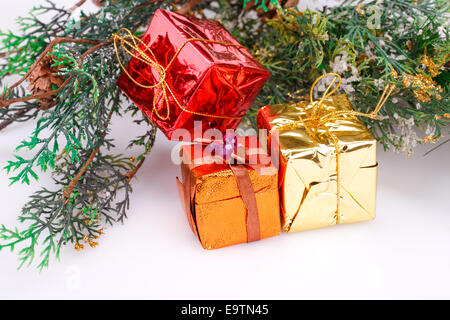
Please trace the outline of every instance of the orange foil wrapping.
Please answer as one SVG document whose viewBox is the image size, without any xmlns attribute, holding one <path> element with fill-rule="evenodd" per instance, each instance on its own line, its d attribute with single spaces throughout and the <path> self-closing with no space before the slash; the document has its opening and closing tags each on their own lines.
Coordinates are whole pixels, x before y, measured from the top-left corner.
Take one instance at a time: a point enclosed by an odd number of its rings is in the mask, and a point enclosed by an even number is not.
<svg viewBox="0 0 450 320">
<path fill-rule="evenodd" d="M 182 146 L 181 152 L 182 160 L 181 168 L 183 183 L 177 179 L 179 194 L 191 228 L 205 249 L 214 249 L 247 242 L 279 235 L 281 227 L 279 202 L 277 169 L 270 164 L 265 165 L 259 164 L 250 166 L 242 165 L 211 163 L 203 163 L 201 159 L 194 159 L 194 145 Z M 249 225 L 248 217 L 249 211 L 244 197 L 256 199 L 258 225 L 256 227 L 258 234 L 255 239 L 249 240 L 249 227 L 255 227 Z M 251 191 L 244 195 L 236 173 L 238 168 L 244 171 L 251 182 Z"/>
</svg>

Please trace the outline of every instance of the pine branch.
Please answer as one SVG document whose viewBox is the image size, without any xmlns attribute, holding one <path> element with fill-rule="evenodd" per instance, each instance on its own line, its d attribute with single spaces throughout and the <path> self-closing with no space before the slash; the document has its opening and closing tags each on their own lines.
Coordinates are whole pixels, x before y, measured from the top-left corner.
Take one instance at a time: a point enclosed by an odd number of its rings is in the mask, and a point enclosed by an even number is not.
<svg viewBox="0 0 450 320">
<path fill-rule="evenodd" d="M 11 121 L 14 110 L 22 110 L 17 104 L 24 106 L 33 105 L 29 101 L 56 95 L 57 102 L 52 108 L 43 111 L 30 138 L 22 142 L 17 149 L 26 148 L 36 150 L 30 160 L 17 155 L 6 167 L 9 172 L 19 170 L 18 174 L 11 178 L 12 182 L 21 181 L 30 184 L 30 177 L 38 178 L 35 165 L 43 171 L 51 168 L 57 189 L 52 191 L 45 188 L 35 193 L 24 207 L 19 221 L 24 224 L 24 231 L 17 231 L 3 227 L 0 231 L 0 248 L 14 248 L 20 244 L 27 244 L 19 253 L 21 266 L 33 262 L 37 248 L 41 246 L 41 260 L 37 267 L 41 269 L 47 266 L 52 255 L 59 256 L 60 248 L 70 242 L 75 245 L 75 249 L 80 250 L 87 244 L 93 247 L 97 245 L 96 239 L 103 231 L 104 225 L 123 222 L 128 209 L 131 190 L 130 182 L 141 167 L 154 141 L 156 131 L 153 127 L 144 135 L 132 141 L 129 147 L 144 147 L 144 151 L 137 157 L 138 164 L 134 165 L 134 158 L 108 153 L 114 142 L 108 138 L 108 125 L 113 114 L 120 115 L 123 108 L 123 99 L 115 83 L 120 71 L 115 65 L 115 52 L 111 45 L 111 32 L 121 26 L 136 30 L 147 25 L 154 11 L 165 3 L 161 1 L 126 0 L 105 3 L 100 14 L 82 15 L 78 23 L 71 24 L 44 47 L 36 55 L 36 60 L 21 80 L 9 89 L 4 96 L 6 106 L 0 110 L 0 116 Z M 42 94 L 24 95 L 23 84 L 43 58 L 51 54 L 64 77 L 64 81 L 59 87 Z M 65 142 L 63 152 L 58 151 L 61 140 Z M 49 7 L 49 11 L 60 11 Z"/>
</svg>

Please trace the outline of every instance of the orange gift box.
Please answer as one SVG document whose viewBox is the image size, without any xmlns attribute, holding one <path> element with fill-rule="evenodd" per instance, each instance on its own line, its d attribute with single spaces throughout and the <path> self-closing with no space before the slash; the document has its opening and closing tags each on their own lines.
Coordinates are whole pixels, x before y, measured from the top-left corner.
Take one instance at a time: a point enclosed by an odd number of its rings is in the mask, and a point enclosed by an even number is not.
<svg viewBox="0 0 450 320">
<path fill-rule="evenodd" d="M 238 137 L 238 143 L 247 143 L 246 150 L 259 155 L 255 165 L 239 164 L 229 164 L 218 161 L 211 163 L 211 156 L 205 156 L 205 146 L 197 145 L 184 145 L 181 149 L 181 170 L 183 183 L 177 178 L 179 194 L 191 228 L 205 249 L 214 249 L 241 243 L 249 242 L 274 236 L 279 235 L 281 228 L 278 186 L 278 170 L 268 161 L 259 161 L 259 156 L 269 159 L 261 148 L 248 149 L 248 139 L 257 137 Z M 194 148 L 199 148 L 200 152 L 196 152 Z"/>
</svg>

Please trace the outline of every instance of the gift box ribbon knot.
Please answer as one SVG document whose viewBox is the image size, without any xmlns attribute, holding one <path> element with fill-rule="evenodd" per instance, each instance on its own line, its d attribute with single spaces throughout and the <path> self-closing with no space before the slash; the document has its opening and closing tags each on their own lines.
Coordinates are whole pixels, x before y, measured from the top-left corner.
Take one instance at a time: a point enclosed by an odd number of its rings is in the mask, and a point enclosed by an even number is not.
<svg viewBox="0 0 450 320">
<path fill-rule="evenodd" d="M 195 141 L 200 145 L 206 146 L 203 150 L 208 154 L 203 154 L 199 157 L 194 156 L 190 163 L 187 163 L 191 170 L 195 168 L 201 171 L 201 166 L 209 166 L 216 163 L 221 164 L 226 164 L 232 172 L 237 184 L 238 189 L 247 212 L 246 218 L 247 242 L 257 241 L 261 239 L 260 221 L 255 193 L 248 170 L 262 170 L 266 166 L 262 164 L 253 164 L 249 163 L 252 157 L 257 157 L 262 161 L 266 161 L 270 160 L 266 152 L 260 147 L 251 148 L 251 147 L 246 148 L 244 140 L 231 133 L 227 133 L 222 141 L 205 139 Z M 178 181 L 181 190 L 180 191 L 183 195 L 185 208 L 189 213 L 191 206 L 191 201 L 193 200 L 195 192 L 195 186 L 191 185 L 191 174 L 187 175 L 183 185 Z M 241 156 L 239 151 L 244 151 L 245 155 Z M 232 159 L 236 160 L 237 164 L 232 163 Z"/>
</svg>

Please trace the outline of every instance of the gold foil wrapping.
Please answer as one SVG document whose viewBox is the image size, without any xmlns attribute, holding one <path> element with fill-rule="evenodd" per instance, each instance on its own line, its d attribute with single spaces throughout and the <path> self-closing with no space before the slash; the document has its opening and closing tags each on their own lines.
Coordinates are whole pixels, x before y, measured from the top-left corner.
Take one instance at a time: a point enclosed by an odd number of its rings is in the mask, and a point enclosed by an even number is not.
<svg viewBox="0 0 450 320">
<path fill-rule="evenodd" d="M 294 232 L 324 227 L 341 223 L 351 223 L 375 219 L 377 167 L 376 154 L 376 141 L 364 124 L 354 117 L 349 116 L 344 119 L 336 120 L 326 124 L 324 128 L 319 128 L 317 134 L 311 137 L 303 125 L 297 126 L 279 131 L 280 157 L 280 175 L 281 198 L 283 218 L 283 230 L 287 232 Z M 273 129 L 306 118 L 312 106 L 306 103 L 273 105 L 262 108 L 258 114 L 258 124 L 260 128 Z M 350 102 L 345 95 L 335 95 L 325 100 L 323 107 L 322 114 L 326 114 L 333 111 L 348 110 L 353 110 Z M 339 171 L 340 209 L 337 213 L 337 178 L 336 155 L 335 147 L 327 130 L 333 133 L 337 140 L 339 148 Z"/>
</svg>

